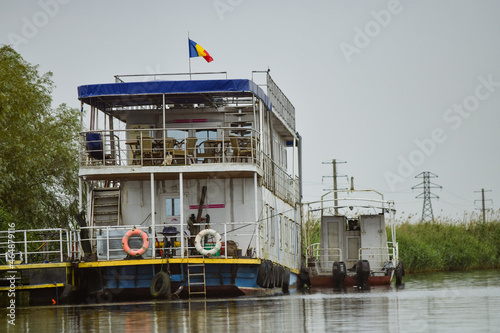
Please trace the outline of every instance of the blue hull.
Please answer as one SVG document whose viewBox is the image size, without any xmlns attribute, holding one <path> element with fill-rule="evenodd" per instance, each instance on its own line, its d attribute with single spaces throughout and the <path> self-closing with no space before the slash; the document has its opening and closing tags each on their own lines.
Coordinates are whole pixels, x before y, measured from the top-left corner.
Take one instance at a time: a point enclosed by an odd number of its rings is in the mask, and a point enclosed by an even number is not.
<svg viewBox="0 0 500 333">
<path fill-rule="evenodd" d="M 158 265 L 137 265 L 102 267 L 83 271 L 87 280 L 87 295 L 101 295 L 106 292 L 104 299 L 111 297 L 115 300 L 119 299 L 138 298 L 147 299 L 152 297 L 150 293 L 151 282 L 154 276 L 160 271 L 169 272 L 171 285 L 169 294 L 181 290 L 180 296 L 189 296 L 188 269 L 188 264 Z M 191 265 L 189 280 L 191 284 L 191 291 L 202 291 L 205 282 L 207 297 L 253 295 L 279 292 L 282 288 L 263 288 L 257 284 L 257 277 L 259 272 L 260 264 L 237 264 L 211 263 L 205 265 L 205 279 L 200 275 L 195 275 L 202 272 L 202 266 Z M 290 273 L 289 291 L 293 291 L 298 285 L 298 274 Z"/>
</svg>

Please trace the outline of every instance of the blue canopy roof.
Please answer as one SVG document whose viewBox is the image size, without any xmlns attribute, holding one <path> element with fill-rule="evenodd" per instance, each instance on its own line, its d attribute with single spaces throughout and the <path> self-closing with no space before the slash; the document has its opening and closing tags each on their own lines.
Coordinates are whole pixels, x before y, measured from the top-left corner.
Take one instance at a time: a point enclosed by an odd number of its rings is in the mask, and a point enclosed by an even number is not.
<svg viewBox="0 0 500 333">
<path fill-rule="evenodd" d="M 272 107 L 270 99 L 259 86 L 250 80 L 242 79 L 225 79 L 223 80 L 198 80 L 166 81 L 129 82 L 86 85 L 78 86 L 78 98 L 85 103 L 94 106 L 103 111 L 109 110 L 114 107 L 154 104 L 161 104 L 163 101 L 163 96 L 165 93 L 166 103 L 205 103 L 210 102 L 215 103 L 217 98 L 224 97 L 256 96 L 264 102 L 268 109 Z"/>
</svg>

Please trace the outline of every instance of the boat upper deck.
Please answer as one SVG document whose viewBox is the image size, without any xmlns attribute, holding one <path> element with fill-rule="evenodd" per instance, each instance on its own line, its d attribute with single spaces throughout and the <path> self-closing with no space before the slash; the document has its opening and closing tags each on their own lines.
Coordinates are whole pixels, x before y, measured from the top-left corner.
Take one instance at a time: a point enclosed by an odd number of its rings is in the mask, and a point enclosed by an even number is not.
<svg viewBox="0 0 500 333">
<path fill-rule="evenodd" d="M 299 154 L 295 152 L 300 143 L 300 137 L 295 130 L 295 108 L 270 77 L 268 72 L 258 73 L 265 74 L 267 93 L 252 80 L 243 79 L 187 80 L 172 80 L 133 82 L 124 82 L 122 77 L 117 77 L 115 83 L 85 85 L 78 87 L 78 95 L 81 102 L 90 106 L 89 129 L 80 133 L 80 176 L 88 180 L 146 179 L 154 172 L 156 179 L 175 179 L 181 171 L 188 178 L 205 177 L 209 174 L 219 177 L 252 177 L 256 172 L 263 180 L 263 184 L 277 192 L 283 198 L 298 197 L 297 170 Z"/>
<path fill-rule="evenodd" d="M 107 114 L 126 122 L 127 111 L 155 111 L 160 112 L 166 109 L 185 108 L 191 106 L 198 108 L 212 107 L 218 110 L 225 107 L 241 107 L 247 105 L 257 104 L 261 101 L 265 109 L 273 113 L 277 119 L 276 125 L 280 128 L 286 128 L 292 138 L 295 134 L 295 108 L 277 85 L 273 81 L 268 72 L 253 72 L 252 74 L 266 73 L 266 81 L 267 93 L 254 81 L 247 79 L 186 80 L 125 82 L 121 79 L 128 76 L 115 76 L 117 82 L 101 84 L 83 85 L 78 87 L 78 97 L 80 101 Z M 148 76 L 150 75 L 130 75 L 134 77 Z"/>
</svg>

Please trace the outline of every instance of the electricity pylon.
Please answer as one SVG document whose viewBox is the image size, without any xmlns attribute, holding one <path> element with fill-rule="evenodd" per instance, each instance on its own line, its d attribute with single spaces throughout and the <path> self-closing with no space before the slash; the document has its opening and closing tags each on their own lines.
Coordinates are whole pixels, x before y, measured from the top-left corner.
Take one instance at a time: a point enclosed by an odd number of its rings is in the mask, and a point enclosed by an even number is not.
<svg viewBox="0 0 500 333">
<path fill-rule="evenodd" d="M 430 221 L 434 221 L 433 211 L 432 209 L 431 198 L 435 198 L 439 199 L 439 196 L 435 195 L 436 194 L 431 193 L 431 188 L 442 188 L 442 186 L 430 182 L 430 178 L 437 178 L 438 176 L 432 173 L 427 171 L 428 172 L 423 172 L 414 177 L 417 178 L 423 178 L 422 183 L 412 187 L 412 190 L 417 189 L 423 189 L 422 193 L 416 196 L 416 198 L 424 198 L 423 205 L 421 222 L 425 222 Z"/>
</svg>

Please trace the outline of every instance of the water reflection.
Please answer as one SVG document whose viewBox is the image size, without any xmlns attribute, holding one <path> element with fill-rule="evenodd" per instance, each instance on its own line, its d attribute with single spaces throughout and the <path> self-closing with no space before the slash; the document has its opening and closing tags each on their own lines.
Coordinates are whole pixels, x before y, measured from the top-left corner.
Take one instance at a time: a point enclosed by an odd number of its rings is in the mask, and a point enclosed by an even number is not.
<svg viewBox="0 0 500 333">
<path fill-rule="evenodd" d="M 499 271 L 481 271 L 465 273 L 444 273 L 410 276 L 403 288 L 389 287 L 376 287 L 362 291 L 353 288 L 340 291 L 328 289 L 318 289 L 286 295 L 262 297 L 245 297 L 226 299 L 188 301 L 184 300 L 113 304 L 22 308 L 16 309 L 16 326 L 1 324 L 10 332 L 153 332 L 326 332 L 334 331 L 369 332 L 494 331 L 500 326 L 500 278 Z M 5 311 L 0 314 L 5 318 Z"/>
</svg>

